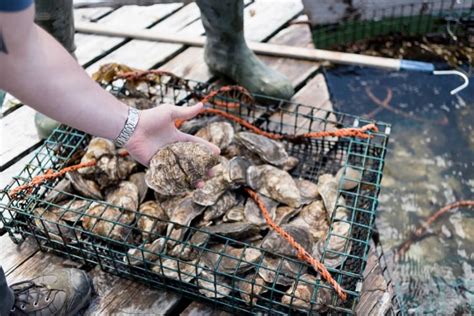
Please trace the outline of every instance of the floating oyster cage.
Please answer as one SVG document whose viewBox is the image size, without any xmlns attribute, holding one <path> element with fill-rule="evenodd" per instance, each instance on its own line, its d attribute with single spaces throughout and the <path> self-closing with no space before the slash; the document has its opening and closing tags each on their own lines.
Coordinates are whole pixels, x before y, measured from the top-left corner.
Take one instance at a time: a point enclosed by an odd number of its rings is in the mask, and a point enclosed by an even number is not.
<svg viewBox="0 0 474 316">
<path fill-rule="evenodd" d="M 205 228 L 184 227 L 174 222 L 175 227 L 188 229 L 182 240 L 176 240 L 170 235 L 158 236 L 163 244 L 174 244 L 182 247 L 182 252 L 175 257 L 157 244 L 151 249 L 134 242 L 141 233 L 135 224 L 139 219 L 148 217 L 156 225 L 161 222 L 158 218 L 135 212 L 135 221 L 125 225 L 120 217 L 124 212 L 114 221 L 106 220 L 110 226 L 109 233 L 103 236 L 84 229 L 80 223 L 86 218 L 90 220 L 99 216 L 85 214 L 92 203 L 102 204 L 105 209 L 116 207 L 105 202 L 93 200 L 62 191 L 70 202 L 65 204 L 48 202 L 46 198 L 60 179 L 44 183 L 19 199 L 10 198 L 8 191 L 51 169 L 56 170 L 78 162 L 89 142 L 90 136 L 71 128 L 61 126 L 48 138 L 18 176 L 5 188 L 0 206 L 0 218 L 12 239 L 18 243 L 28 238 L 36 240 L 42 251 L 50 251 L 91 267 L 97 265 L 105 271 L 155 287 L 168 289 L 234 312 L 280 314 L 312 314 L 323 311 L 353 313 L 360 295 L 371 235 L 373 231 L 390 127 L 387 123 L 376 123 L 379 129 L 368 140 L 350 137 L 314 139 L 297 142 L 285 142 L 288 153 L 301 161 L 291 173 L 295 177 L 317 182 L 318 176 L 327 173 L 335 174 L 340 169 L 352 168 L 361 172 L 361 179 L 348 179 L 344 174 L 340 181 L 338 191 L 344 197 L 349 216 L 343 219 L 334 218 L 338 212 L 333 212 L 323 250 L 319 259 L 323 263 L 329 257 L 337 255 L 344 259 L 338 267 L 327 268 L 336 281 L 345 289 L 348 299 L 342 302 L 328 283 L 320 279 L 312 267 L 296 258 L 271 253 L 252 244 L 209 232 Z M 310 106 L 259 96 L 257 104 L 247 104 L 248 98 L 241 98 L 236 93 L 216 96 L 218 107 L 230 112 L 269 132 L 293 134 L 347 127 L 358 127 L 375 122 L 342 113 L 332 112 Z M 206 84 L 172 78 L 154 86 L 157 104 L 172 103 L 183 106 L 191 105 L 216 87 Z M 344 241 L 344 247 L 338 250 L 328 249 L 328 240 L 338 235 L 332 230 L 335 220 L 350 223 L 350 235 L 338 237 Z M 126 84 L 116 82 L 105 87 L 118 97 L 129 94 Z M 249 260 L 250 254 L 258 252 L 270 256 L 278 262 L 274 268 L 264 265 L 262 256 Z M 272 282 L 261 284 L 254 277 L 264 270 L 271 276 Z M 348 192 L 340 185 L 346 180 L 358 182 L 356 187 Z M 59 210 L 60 217 L 53 220 L 39 210 Z M 275 281 L 289 277 L 294 286 L 282 286 Z M 199 231 L 203 241 L 197 244 L 191 238 Z M 192 261 L 182 259 L 181 253 L 191 253 Z M 302 277 L 305 271 L 312 271 L 314 278 Z M 286 267 L 293 266 L 293 273 L 289 276 Z M 308 290 L 303 293 L 295 291 L 300 286 Z M 71 207 L 76 202 L 81 202 L 82 208 Z M 219 250 L 211 247 L 217 243 L 221 245 Z M 123 234 L 112 234 L 117 228 Z"/>
</svg>

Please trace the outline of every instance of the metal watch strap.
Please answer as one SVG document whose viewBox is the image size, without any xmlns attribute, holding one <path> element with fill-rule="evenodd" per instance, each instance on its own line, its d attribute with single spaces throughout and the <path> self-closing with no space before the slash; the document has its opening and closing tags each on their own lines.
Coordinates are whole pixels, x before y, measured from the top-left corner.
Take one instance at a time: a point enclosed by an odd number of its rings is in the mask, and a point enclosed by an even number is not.
<svg viewBox="0 0 474 316">
<path fill-rule="evenodd" d="M 138 109 L 131 107 L 129 107 L 128 116 L 127 120 L 122 130 L 118 136 L 114 141 L 115 145 L 118 147 L 123 147 L 128 141 L 132 135 L 135 130 L 138 123 L 140 114 Z"/>
</svg>

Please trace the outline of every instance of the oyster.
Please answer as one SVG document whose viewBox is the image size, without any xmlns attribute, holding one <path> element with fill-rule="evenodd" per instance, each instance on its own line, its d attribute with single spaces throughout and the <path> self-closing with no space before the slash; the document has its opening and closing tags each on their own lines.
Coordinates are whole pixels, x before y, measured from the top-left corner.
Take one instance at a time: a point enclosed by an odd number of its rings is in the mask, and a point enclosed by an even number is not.
<svg viewBox="0 0 474 316">
<path fill-rule="evenodd" d="M 139 196 L 138 189 L 134 183 L 127 181 L 121 181 L 118 186 L 109 192 L 106 196 L 106 201 L 112 205 L 119 208 L 123 208 L 127 210 L 135 212 L 137 210 L 139 202 Z"/>
<path fill-rule="evenodd" d="M 95 171 L 94 178 L 97 182 L 101 188 L 105 188 L 109 186 L 114 185 L 125 179 L 134 171 L 138 164 L 128 156 L 124 157 L 116 155 L 103 155 L 97 162 Z"/>
<path fill-rule="evenodd" d="M 43 208 L 37 208 L 33 210 L 34 222 L 37 228 L 45 234 L 51 238 L 58 241 L 69 241 L 74 239 L 74 231 L 64 220 L 60 219 L 59 215 L 53 212 L 46 210 Z"/>
<path fill-rule="evenodd" d="M 102 156 L 106 155 L 111 156 L 115 155 L 116 149 L 115 151 L 115 146 L 112 141 L 108 140 L 104 138 L 97 137 L 93 137 L 90 141 L 86 151 L 84 155 L 81 160 L 81 163 L 86 163 L 92 161 L 98 161 Z M 84 175 L 87 174 L 91 174 L 95 172 L 95 166 L 82 168 L 77 172 Z"/>
<path fill-rule="evenodd" d="M 202 269 L 200 265 L 198 265 L 196 261 L 190 261 L 188 262 L 177 259 L 173 259 L 162 259 L 155 261 L 152 271 L 159 274 L 166 276 L 166 277 L 184 282 L 189 282 L 201 274 Z"/>
<path fill-rule="evenodd" d="M 238 144 L 232 143 L 225 149 L 225 150 L 221 152 L 222 155 L 227 158 L 230 159 L 233 157 L 240 156 L 242 156 L 243 150 Z"/>
<path fill-rule="evenodd" d="M 244 206 L 240 205 L 237 205 L 228 210 L 224 216 L 223 219 L 224 222 L 243 222 L 245 218 L 244 211 Z"/>
<path fill-rule="evenodd" d="M 201 259 L 205 266 L 215 271 L 232 274 L 245 272 L 255 267 L 255 264 L 261 260 L 262 254 L 259 250 L 252 248 L 237 248 L 227 245 L 218 244 L 203 252 Z"/>
<path fill-rule="evenodd" d="M 70 180 L 66 178 L 63 178 L 58 182 L 46 196 L 45 198 L 45 202 L 54 203 L 58 203 L 70 197 L 71 196 L 66 193 L 71 193 L 73 192 L 73 188 Z"/>
<path fill-rule="evenodd" d="M 250 198 L 248 198 L 245 204 L 244 210 L 244 214 L 246 221 L 258 225 L 263 226 L 261 225 L 266 225 L 266 221 L 260 209 L 256 203 Z M 276 210 L 279 203 L 270 198 L 263 196 L 259 194 L 260 199 L 262 200 L 266 208 L 269 213 L 271 218 L 274 219 Z"/>
<path fill-rule="evenodd" d="M 224 214 L 231 208 L 237 205 L 238 201 L 234 192 L 228 191 L 213 205 L 208 207 L 205 211 L 203 217 L 204 221 L 210 221 L 216 219 L 220 217 Z"/>
<path fill-rule="evenodd" d="M 167 203 L 163 204 L 163 207 L 170 220 L 172 223 L 168 224 L 167 230 L 167 234 L 172 241 L 178 241 L 182 239 L 186 231 L 192 220 L 194 220 L 197 216 L 201 215 L 205 208 L 197 204 L 192 201 L 192 197 L 189 193 L 188 195 L 180 198 L 174 199 L 171 203 Z M 175 223 L 180 224 L 176 225 Z"/>
<path fill-rule="evenodd" d="M 327 214 L 322 201 L 318 200 L 311 203 L 303 207 L 301 211 L 297 217 L 289 223 L 292 225 L 303 227 L 306 227 L 310 232 L 312 236 L 314 241 L 320 240 L 325 237 L 327 233 L 329 228 L 329 224 L 327 218 Z"/>
<path fill-rule="evenodd" d="M 222 174 L 213 177 L 205 182 L 203 188 L 197 189 L 193 192 L 193 201 L 199 205 L 208 206 L 214 205 L 223 195 L 229 187 L 229 183 L 225 181 L 225 180 Z"/>
<path fill-rule="evenodd" d="M 86 179 L 83 177 L 77 171 L 67 172 L 66 175 L 67 179 L 71 182 L 72 187 L 83 196 L 89 198 L 99 200 L 103 200 L 103 196 L 100 190 L 99 186 L 95 181 Z"/>
<path fill-rule="evenodd" d="M 142 239 L 144 242 L 151 241 L 163 234 L 166 228 L 168 223 L 164 222 L 169 218 L 168 217 L 165 212 L 162 208 L 157 202 L 153 201 L 148 201 L 140 205 L 139 210 L 140 216 L 137 222 L 137 228 L 141 231 L 142 235 Z"/>
<path fill-rule="evenodd" d="M 98 235 L 114 239 L 115 240 L 124 241 L 130 234 L 131 227 L 129 225 L 132 223 L 134 216 L 128 212 L 122 211 L 116 208 L 95 203 L 87 210 L 86 214 L 82 219 L 82 224 L 85 229 Z"/>
<path fill-rule="evenodd" d="M 247 173 L 248 183 L 250 187 L 260 193 L 277 201 L 292 207 L 299 207 L 301 203 L 301 196 L 298 188 L 292 177 L 285 171 L 269 165 L 263 165 L 259 166 L 252 166 L 248 168 Z"/>
<path fill-rule="evenodd" d="M 331 304 L 332 296 L 332 291 L 327 287 L 316 285 L 318 280 L 317 278 L 309 274 L 303 274 L 301 278 L 293 283 L 290 289 L 288 289 L 282 299 L 281 303 L 302 309 L 305 311 L 310 310 L 320 312 L 326 311 L 329 304 Z M 317 287 L 317 294 L 313 293 Z"/>
<path fill-rule="evenodd" d="M 287 256 L 297 257 L 297 251 L 290 245 L 288 241 L 282 238 L 277 232 L 272 230 L 265 237 L 261 245 L 262 249 L 275 253 Z M 313 248 L 313 238 L 310 231 L 307 227 L 303 226 L 298 226 L 291 224 L 285 224 L 280 226 L 291 236 L 305 249 L 309 251 Z"/>
<path fill-rule="evenodd" d="M 150 166 L 146 173 L 145 179 L 148 186 L 162 195 L 166 195 L 170 196 L 182 194 L 193 189 L 198 180 L 204 179 L 209 169 L 216 165 L 219 161 L 217 156 L 213 155 L 211 151 L 206 145 L 189 142 L 180 142 L 171 144 L 159 150 L 152 158 L 150 162 Z"/>
<path fill-rule="evenodd" d="M 251 304 L 255 305 L 259 295 L 264 293 L 268 291 L 268 287 L 266 286 L 266 282 L 261 277 L 251 274 L 246 276 L 244 280 L 238 281 L 237 285 L 240 295 L 245 302 L 250 305 Z"/>
<path fill-rule="evenodd" d="M 302 205 L 303 204 L 307 204 L 319 198 L 320 198 L 318 187 L 316 184 L 308 180 L 302 179 L 295 179 L 295 182 L 300 192 Z"/>
<path fill-rule="evenodd" d="M 264 136 L 249 132 L 240 132 L 235 135 L 236 142 L 244 147 L 249 151 L 256 154 L 261 159 L 266 162 L 276 166 L 281 166 L 285 164 L 288 159 L 288 155 L 282 143 L 275 141 Z"/>
<path fill-rule="evenodd" d="M 130 265 L 136 266 L 141 265 L 146 262 L 149 263 L 157 260 L 159 254 L 163 252 L 166 248 L 166 238 L 159 238 L 150 243 L 139 246 L 139 248 L 132 248 L 128 250 L 126 257 L 125 255 L 123 259 L 125 263 L 130 263 Z"/>
<path fill-rule="evenodd" d="M 142 204 L 148 192 L 148 186 L 146 185 L 145 178 L 145 173 L 143 172 L 133 173 L 129 178 L 129 181 L 135 184 L 138 189 L 139 197 L 139 202 Z"/>
<path fill-rule="evenodd" d="M 308 267 L 302 263 L 295 260 L 290 260 L 286 258 L 280 258 L 268 255 L 265 255 L 260 267 L 258 269 L 258 273 L 261 278 L 266 282 L 270 284 L 279 284 L 287 286 L 291 285 L 294 281 L 297 276 L 306 273 Z"/>
<path fill-rule="evenodd" d="M 59 207 L 51 208 L 50 211 L 58 215 L 60 219 L 70 222 L 75 222 L 80 221 L 81 217 L 87 210 L 91 206 L 91 201 L 75 199 L 73 200 L 64 201 L 59 204 Z"/>
<path fill-rule="evenodd" d="M 194 136 L 200 137 L 214 144 L 222 150 L 225 150 L 231 143 L 234 137 L 234 129 L 232 125 L 228 122 L 224 121 L 219 121 L 217 122 L 213 122 L 206 125 L 197 132 Z"/>
<path fill-rule="evenodd" d="M 295 157 L 289 156 L 285 163 L 279 167 L 283 168 L 282 169 L 286 171 L 290 171 L 294 169 L 299 163 L 299 159 Z"/>
<path fill-rule="evenodd" d="M 294 208 L 286 206 L 281 206 L 276 209 L 274 221 L 277 225 L 287 224 L 290 220 L 292 218 L 298 214 L 301 210 L 301 208 Z"/>
<path fill-rule="evenodd" d="M 318 188 L 328 214 L 328 217 L 331 218 L 335 208 L 336 208 L 336 202 L 338 198 L 338 184 L 335 178 L 330 174 L 324 174 L 319 177 L 318 182 Z"/>
<path fill-rule="evenodd" d="M 318 258 L 322 258 L 323 253 L 325 253 L 324 260 L 323 262 L 325 266 L 334 268 L 340 266 L 346 260 L 347 256 L 339 253 L 350 253 L 351 247 L 351 243 L 348 238 L 350 237 L 351 225 L 345 222 L 335 222 L 332 226 L 332 233 L 328 240 L 326 250 L 324 247 L 326 243 L 326 239 L 321 239 L 314 245 L 313 252 L 313 257 Z"/>
<path fill-rule="evenodd" d="M 181 125 L 180 130 L 185 133 L 190 134 L 194 134 L 201 129 L 208 125 L 212 124 L 213 122 L 217 122 L 222 120 L 222 118 L 218 116 L 200 116 L 186 121 Z"/>
<path fill-rule="evenodd" d="M 342 189 L 347 190 L 352 190 L 356 188 L 361 181 L 362 180 L 363 172 L 360 170 L 347 166 L 346 168 L 341 168 L 337 173 L 335 177 L 336 182 L 341 184 Z"/>
<path fill-rule="evenodd" d="M 247 170 L 251 165 L 249 161 L 242 157 L 238 156 L 229 160 L 227 168 L 223 174 L 225 180 L 229 183 L 236 185 L 242 185 L 247 183 Z"/>
<path fill-rule="evenodd" d="M 217 275 L 217 276 L 211 271 L 203 270 L 199 276 L 197 280 L 199 288 L 199 292 L 207 297 L 212 298 L 222 298 L 229 295 L 232 289 L 230 282 L 225 278 L 221 276 Z"/>
</svg>

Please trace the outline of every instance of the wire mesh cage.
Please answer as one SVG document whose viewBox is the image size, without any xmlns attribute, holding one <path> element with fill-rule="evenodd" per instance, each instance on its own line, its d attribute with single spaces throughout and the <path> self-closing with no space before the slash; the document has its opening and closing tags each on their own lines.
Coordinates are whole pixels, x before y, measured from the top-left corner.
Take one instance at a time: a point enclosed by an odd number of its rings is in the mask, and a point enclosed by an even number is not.
<svg viewBox="0 0 474 316">
<path fill-rule="evenodd" d="M 65 190 L 61 179 L 46 182 L 34 188 L 32 192 L 14 198 L 8 194 L 10 190 L 29 181 L 35 176 L 78 163 L 88 145 L 91 136 L 64 126 L 60 127 L 50 136 L 23 170 L 4 190 L 4 203 L 0 208 L 0 218 L 13 240 L 19 243 L 29 237 L 35 239 L 43 250 L 48 250 L 89 266 L 99 266 L 105 271 L 154 286 L 174 290 L 191 298 L 206 301 L 233 312 L 283 314 L 313 313 L 327 311 L 353 313 L 358 299 L 376 212 L 390 125 L 377 122 L 378 131 L 372 133 L 370 138 L 336 137 L 284 142 L 287 152 L 300 161 L 291 172 L 292 177 L 317 182 L 320 175 L 342 173 L 337 192 L 334 209 L 345 208 L 345 213 L 334 211 L 328 221 L 329 229 L 316 248 L 319 260 L 326 265 L 333 278 L 346 290 L 349 299 L 342 301 L 328 284 L 309 265 L 292 255 L 282 254 L 277 250 L 264 249 L 252 236 L 258 234 L 270 234 L 267 228 L 262 229 L 243 222 L 228 223 L 218 226 L 200 227 L 182 224 L 161 218 L 155 212 L 146 212 L 142 206 L 132 209 L 98 199 L 84 197 L 76 191 Z M 229 94 L 217 96 L 212 106 L 218 106 L 268 132 L 293 134 L 347 127 L 361 126 L 370 122 L 358 117 L 276 99 L 259 97 L 257 103 L 247 104 L 248 99 Z M 206 84 L 171 77 L 161 78 L 154 88 L 154 104 L 171 103 L 183 106 L 190 106 L 216 88 Z M 123 98 L 132 98 L 127 89 L 127 80 L 105 87 L 112 93 Z M 183 200 L 179 205 L 168 206 L 174 210 L 185 209 L 187 214 L 194 212 L 196 206 Z M 359 171 L 360 177 L 355 178 L 345 171 L 350 169 Z M 151 207 L 154 197 L 143 203 Z M 353 184 L 350 189 L 344 187 L 348 180 Z M 295 239 L 301 238 L 296 230 Z M 344 227 L 342 233 L 338 226 Z"/>
<path fill-rule="evenodd" d="M 463 43 L 467 45 L 472 44 L 473 39 L 474 15 L 474 1 L 470 0 L 464 1 L 438 0 L 420 1 L 409 3 L 376 7 L 376 9 L 369 5 L 358 8 L 354 8 L 352 13 L 337 23 L 318 25 L 313 28 L 313 36 L 316 47 L 343 50 L 356 51 L 361 48 L 353 43 L 372 41 L 369 45 L 375 43 L 382 42 L 386 44 L 389 35 L 399 40 L 407 41 L 412 37 L 426 35 L 435 42 L 441 41 L 447 44 L 456 44 Z"/>
</svg>

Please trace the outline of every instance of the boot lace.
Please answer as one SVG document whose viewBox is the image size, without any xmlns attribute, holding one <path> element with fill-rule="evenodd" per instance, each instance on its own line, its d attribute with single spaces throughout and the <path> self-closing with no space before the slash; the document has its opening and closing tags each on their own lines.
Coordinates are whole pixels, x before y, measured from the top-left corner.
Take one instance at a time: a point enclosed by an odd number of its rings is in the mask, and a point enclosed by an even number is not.
<svg viewBox="0 0 474 316">
<path fill-rule="evenodd" d="M 41 295 L 30 295 L 42 287 L 42 289 L 47 289 L 46 296 L 44 297 L 45 303 L 50 301 L 53 290 L 46 285 L 42 284 L 37 284 L 31 281 L 21 281 L 23 282 L 18 282 L 11 285 L 10 288 L 14 291 L 15 301 L 14 307 L 10 310 L 13 312 L 17 308 L 24 310 L 27 304 L 31 303 L 31 298 L 34 298 L 33 302 L 33 306 L 37 306 L 40 299 Z"/>
</svg>

